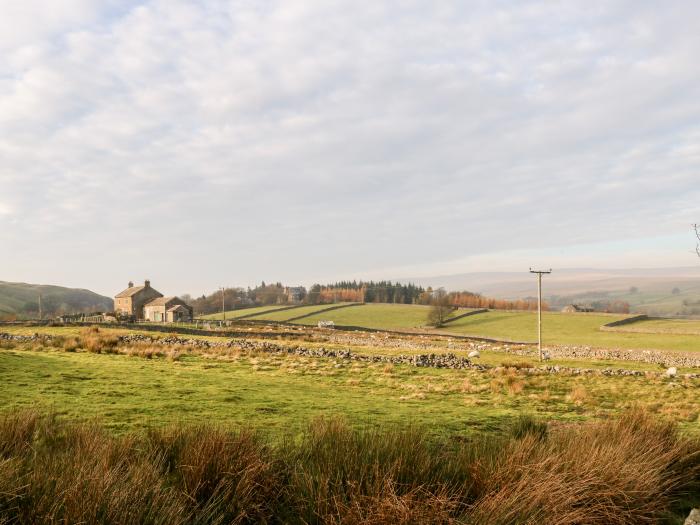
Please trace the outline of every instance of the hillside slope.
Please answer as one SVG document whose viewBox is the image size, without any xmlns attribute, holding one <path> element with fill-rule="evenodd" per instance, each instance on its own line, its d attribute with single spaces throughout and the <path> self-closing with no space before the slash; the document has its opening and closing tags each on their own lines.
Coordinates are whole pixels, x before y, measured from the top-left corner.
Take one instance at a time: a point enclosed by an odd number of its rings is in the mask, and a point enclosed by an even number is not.
<svg viewBox="0 0 700 525">
<path fill-rule="evenodd" d="M 566 304 L 574 303 L 589 304 L 595 301 L 624 301 L 630 304 L 632 312 L 666 316 L 681 315 L 700 315 L 700 266 L 689 267 L 610 269 L 588 269 L 554 268 L 554 272 L 547 276 L 543 284 L 544 297 L 554 309 L 559 309 Z M 535 296 L 537 292 L 536 281 L 527 270 L 517 272 L 491 272 L 469 273 L 410 279 L 410 281 L 425 286 L 444 287 L 448 290 L 470 290 L 488 296 L 513 300 Z"/>
<path fill-rule="evenodd" d="M 31 318 L 38 316 L 38 301 L 41 294 L 42 308 L 44 317 L 67 313 L 91 312 L 100 311 L 108 311 L 113 309 L 113 300 L 88 290 L 48 285 L 39 285 L 23 283 L 15 283 L 0 281 L 0 318 L 5 317 Z"/>
</svg>

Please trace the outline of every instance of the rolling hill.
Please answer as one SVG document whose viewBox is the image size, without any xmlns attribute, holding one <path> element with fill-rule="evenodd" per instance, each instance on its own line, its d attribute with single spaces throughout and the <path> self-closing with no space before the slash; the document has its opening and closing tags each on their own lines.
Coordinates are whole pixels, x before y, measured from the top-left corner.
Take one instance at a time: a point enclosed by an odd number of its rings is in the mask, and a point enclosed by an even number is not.
<svg viewBox="0 0 700 525">
<path fill-rule="evenodd" d="M 574 303 L 586 304 L 595 301 L 624 301 L 630 304 L 632 312 L 666 316 L 700 316 L 700 267 L 670 267 L 664 268 L 596 269 L 555 268 L 553 273 L 545 278 L 542 288 L 545 298 L 555 310 L 567 304 Z M 443 287 L 449 290 L 468 290 L 488 296 L 509 299 L 517 299 L 536 296 L 536 280 L 525 270 L 520 272 L 478 272 L 409 279 L 410 281 L 426 286 Z"/>
<path fill-rule="evenodd" d="M 42 308 L 44 317 L 61 314 L 102 311 L 108 311 L 113 309 L 113 300 L 88 290 L 49 285 L 41 285 L 22 283 L 15 283 L 0 281 L 0 318 L 16 317 L 21 318 L 34 318 L 38 316 L 38 308 L 39 296 L 41 296 Z"/>
</svg>

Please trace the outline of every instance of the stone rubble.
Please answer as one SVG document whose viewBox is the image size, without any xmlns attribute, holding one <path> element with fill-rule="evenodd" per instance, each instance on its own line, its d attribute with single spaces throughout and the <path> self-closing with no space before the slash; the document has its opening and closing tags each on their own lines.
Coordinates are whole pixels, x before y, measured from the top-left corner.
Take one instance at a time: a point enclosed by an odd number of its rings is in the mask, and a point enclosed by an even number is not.
<svg viewBox="0 0 700 525">
<path fill-rule="evenodd" d="M 692 509 L 689 515 L 684 522 L 684 525 L 700 525 L 700 510 L 699 508 L 696 508 Z"/>
</svg>

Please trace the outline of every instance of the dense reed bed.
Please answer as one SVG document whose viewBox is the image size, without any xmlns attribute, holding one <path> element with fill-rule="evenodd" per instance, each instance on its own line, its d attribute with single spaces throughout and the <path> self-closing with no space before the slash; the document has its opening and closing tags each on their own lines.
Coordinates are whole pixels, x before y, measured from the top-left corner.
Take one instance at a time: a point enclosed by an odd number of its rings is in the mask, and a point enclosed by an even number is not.
<svg viewBox="0 0 700 525">
<path fill-rule="evenodd" d="M 194 523 L 310 523 L 349 524 L 370 523 L 581 524 L 672 523 L 700 492 L 700 443 L 679 436 L 673 425 L 641 412 L 627 413 L 619 419 L 549 430 L 541 423 L 523 418 L 507 434 L 464 440 L 437 438 L 417 428 L 373 430 L 353 429 L 339 419 L 314 420 L 303 435 L 271 442 L 252 430 L 233 430 L 212 426 L 167 427 L 115 437 L 96 423 L 75 423 L 29 411 L 15 411 L 0 417 L 0 523 L 144 523 L 161 524 Z"/>
</svg>

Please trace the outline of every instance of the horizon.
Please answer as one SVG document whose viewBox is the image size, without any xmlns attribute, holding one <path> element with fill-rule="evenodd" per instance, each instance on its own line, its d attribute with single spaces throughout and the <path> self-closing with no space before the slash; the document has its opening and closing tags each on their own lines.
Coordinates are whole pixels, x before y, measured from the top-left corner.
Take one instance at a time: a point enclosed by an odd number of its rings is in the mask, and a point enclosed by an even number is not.
<svg viewBox="0 0 700 525">
<path fill-rule="evenodd" d="M 259 279 L 255 282 L 226 285 L 227 289 L 239 288 L 243 289 L 256 287 L 262 282 L 273 284 L 280 282 L 285 286 L 295 286 L 299 285 L 308 288 L 315 284 L 325 285 L 345 281 L 390 281 L 403 284 L 412 284 L 423 287 L 444 288 L 449 292 L 471 291 L 475 293 L 483 293 L 476 287 L 453 287 L 440 285 L 440 279 L 478 278 L 484 278 L 483 285 L 493 285 L 494 281 L 485 280 L 507 276 L 511 278 L 521 276 L 523 280 L 530 280 L 530 274 L 528 270 L 476 271 L 450 274 L 415 276 L 407 278 L 382 277 L 370 278 L 340 278 L 327 280 L 315 280 L 307 282 L 288 282 L 278 279 Z M 619 278 L 624 276 L 641 278 L 653 276 L 644 274 L 648 272 L 658 278 L 667 278 L 700 277 L 700 266 L 660 267 L 612 267 L 608 268 L 576 267 L 562 267 L 553 269 L 553 273 L 547 277 L 547 281 L 557 282 L 560 278 L 567 279 L 573 274 L 601 274 L 596 276 L 604 276 L 608 274 L 616 274 Z M 103 290 L 69 285 L 58 282 L 39 282 L 15 281 L 0 279 L 0 283 L 17 284 L 23 284 L 35 286 L 55 286 L 87 290 L 109 298 L 127 288 L 124 284 L 112 290 Z M 168 291 L 167 295 L 199 297 L 216 293 L 218 289 L 192 291 L 188 290 L 174 291 L 159 285 L 156 281 L 147 277 L 142 279 L 128 279 L 138 286 L 148 279 L 154 288 Z M 689 273 L 678 276 L 677 271 Z M 590 287 L 590 291 L 601 291 Z"/>
</svg>

